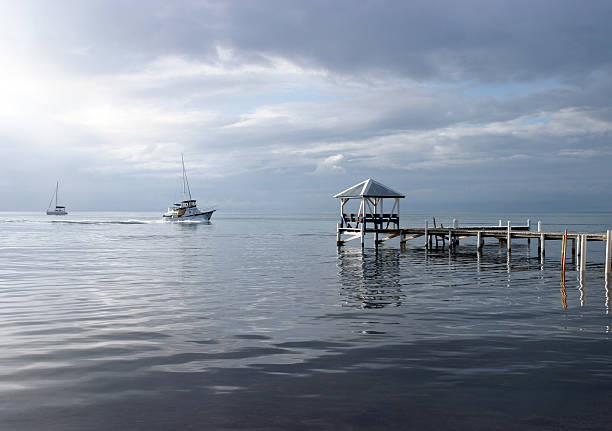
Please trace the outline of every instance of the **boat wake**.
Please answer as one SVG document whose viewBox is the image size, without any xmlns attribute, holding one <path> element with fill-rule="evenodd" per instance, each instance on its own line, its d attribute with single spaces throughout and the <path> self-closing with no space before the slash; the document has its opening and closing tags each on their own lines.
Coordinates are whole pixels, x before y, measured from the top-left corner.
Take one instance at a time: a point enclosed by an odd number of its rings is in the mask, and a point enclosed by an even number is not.
<svg viewBox="0 0 612 431">
<path fill-rule="evenodd" d="M 50 220 L 51 223 L 68 224 L 100 225 L 108 224 L 113 225 L 123 225 L 146 224 L 156 224 L 162 222 L 159 220 L 143 220 L 129 219 L 127 220 Z"/>
<path fill-rule="evenodd" d="M 206 220 L 177 220 L 169 221 L 160 219 L 148 220 L 129 219 L 127 220 L 50 220 L 51 223 L 68 224 L 97 225 L 127 225 L 150 224 L 176 224 L 174 223 L 183 224 L 211 224 L 211 222 Z"/>
</svg>

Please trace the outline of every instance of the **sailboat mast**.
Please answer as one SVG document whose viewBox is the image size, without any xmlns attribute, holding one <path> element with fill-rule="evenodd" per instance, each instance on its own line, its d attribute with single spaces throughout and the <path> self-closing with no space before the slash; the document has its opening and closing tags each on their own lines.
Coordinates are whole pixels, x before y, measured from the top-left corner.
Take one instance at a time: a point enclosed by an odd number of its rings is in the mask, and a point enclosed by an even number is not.
<svg viewBox="0 0 612 431">
<path fill-rule="evenodd" d="M 190 201 L 191 199 L 191 195 L 188 181 L 185 168 L 184 161 L 184 157 L 182 152 L 181 156 L 182 160 L 183 178 L 183 194 L 185 198 L 185 191 L 187 191 L 189 198 Z"/>
<path fill-rule="evenodd" d="M 185 177 L 185 170 L 184 165 L 183 154 L 181 154 L 182 162 L 182 174 L 183 196 L 183 200 L 185 200 L 186 196 Z"/>
<path fill-rule="evenodd" d="M 56 186 L 56 190 L 54 194 L 52 196 L 47 209 L 48 210 L 50 209 L 53 202 L 54 197 L 57 193 L 57 184 Z"/>
<path fill-rule="evenodd" d="M 58 198 L 58 186 L 59 182 L 57 180 L 56 185 L 55 200 L 56 206 L 57 208 Z"/>
</svg>

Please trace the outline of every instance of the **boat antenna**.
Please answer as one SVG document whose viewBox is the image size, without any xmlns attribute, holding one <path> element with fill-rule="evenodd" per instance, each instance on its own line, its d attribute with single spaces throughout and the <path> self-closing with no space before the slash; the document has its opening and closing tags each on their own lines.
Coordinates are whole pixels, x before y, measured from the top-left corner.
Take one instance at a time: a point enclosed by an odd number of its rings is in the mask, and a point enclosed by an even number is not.
<svg viewBox="0 0 612 431">
<path fill-rule="evenodd" d="M 185 197 L 185 191 L 187 191 L 189 198 L 189 200 L 191 200 L 191 196 L 190 189 L 189 185 L 185 168 L 184 161 L 183 153 L 181 154 L 183 173 L 183 183 L 184 181 L 183 188 L 183 194 Z"/>
</svg>

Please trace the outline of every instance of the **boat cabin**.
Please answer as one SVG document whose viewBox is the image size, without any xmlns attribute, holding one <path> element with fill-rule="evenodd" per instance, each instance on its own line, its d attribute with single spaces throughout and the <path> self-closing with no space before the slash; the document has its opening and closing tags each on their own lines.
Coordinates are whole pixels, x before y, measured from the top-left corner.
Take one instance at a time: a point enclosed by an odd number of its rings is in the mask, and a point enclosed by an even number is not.
<svg viewBox="0 0 612 431">
<path fill-rule="evenodd" d="M 196 200 L 185 200 L 181 202 L 180 207 L 181 208 L 195 208 L 196 206 Z"/>
</svg>

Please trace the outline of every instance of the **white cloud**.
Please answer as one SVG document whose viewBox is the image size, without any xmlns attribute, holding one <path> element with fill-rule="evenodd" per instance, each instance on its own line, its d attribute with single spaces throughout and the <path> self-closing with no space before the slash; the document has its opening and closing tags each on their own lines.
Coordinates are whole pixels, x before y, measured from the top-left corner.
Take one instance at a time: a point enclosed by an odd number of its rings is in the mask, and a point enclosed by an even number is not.
<svg viewBox="0 0 612 431">
<path fill-rule="evenodd" d="M 341 163 L 345 157 L 341 154 L 335 154 L 329 156 L 322 160 L 318 162 L 314 173 L 320 174 L 329 173 L 344 173 L 345 171 L 344 167 L 342 167 Z"/>
</svg>

